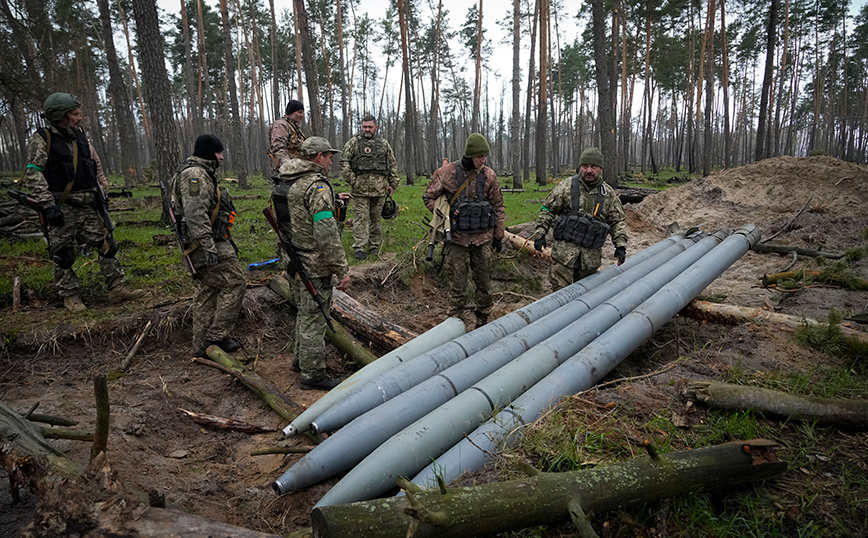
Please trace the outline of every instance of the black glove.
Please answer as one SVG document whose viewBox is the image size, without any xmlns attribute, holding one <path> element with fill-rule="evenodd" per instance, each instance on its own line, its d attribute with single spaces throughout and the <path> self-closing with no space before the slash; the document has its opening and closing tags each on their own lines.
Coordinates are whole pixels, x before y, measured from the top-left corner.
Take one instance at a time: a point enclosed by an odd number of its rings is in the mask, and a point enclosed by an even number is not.
<svg viewBox="0 0 868 538">
<path fill-rule="evenodd" d="M 63 212 L 58 206 L 52 205 L 45 210 L 43 214 L 47 225 L 57 227 L 61 227 L 65 224 Z"/>
<path fill-rule="evenodd" d="M 620 265 L 624 263 L 626 255 L 626 251 L 625 247 L 621 246 L 616 248 L 614 254 L 618 261 L 618 265 Z"/>
<path fill-rule="evenodd" d="M 207 266 L 212 266 L 217 264 L 219 260 L 218 254 L 216 252 L 212 252 L 206 251 L 205 254 L 205 262 Z"/>
<path fill-rule="evenodd" d="M 501 253 L 503 248 L 502 241 L 501 239 L 494 238 L 492 242 L 492 250 L 498 253 Z"/>
<path fill-rule="evenodd" d="M 541 252 L 547 245 L 546 241 L 545 236 L 542 236 L 534 240 L 534 247 L 536 250 Z"/>
</svg>

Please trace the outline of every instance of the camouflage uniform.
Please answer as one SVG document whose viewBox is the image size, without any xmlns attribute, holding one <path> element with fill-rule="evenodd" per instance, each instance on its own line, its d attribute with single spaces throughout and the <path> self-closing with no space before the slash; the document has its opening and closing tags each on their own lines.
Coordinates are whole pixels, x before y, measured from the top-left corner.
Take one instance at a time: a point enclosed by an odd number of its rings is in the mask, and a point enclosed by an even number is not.
<svg viewBox="0 0 868 538">
<path fill-rule="evenodd" d="M 56 286 L 61 297 L 77 296 L 80 282 L 72 267 L 80 243 L 98 252 L 100 269 L 109 290 L 122 285 L 124 273 L 116 257 L 117 245 L 96 211 L 98 182 L 96 165 L 86 138 L 79 129 L 65 128 L 51 125 L 33 134 L 28 143 L 28 161 L 24 181 L 25 185 L 39 205 L 45 208 L 58 204 L 71 177 L 74 181 L 71 191 L 61 206 L 64 217 L 64 225 L 49 227 Z M 78 145 L 78 165 L 73 173 L 73 144 Z M 50 133 L 51 149 L 42 133 Z"/>
<path fill-rule="evenodd" d="M 270 154 L 272 157 L 272 173 L 277 176 L 282 165 L 294 158 L 299 158 L 301 155 L 299 148 L 306 137 L 302 131 L 299 124 L 287 115 L 285 115 L 274 122 L 269 129 L 270 147 Z"/>
<path fill-rule="evenodd" d="M 560 182 L 548 196 L 539 214 L 533 238 L 544 237 L 557 216 L 568 213 L 572 210 L 571 189 L 573 181 L 579 181 L 580 205 L 579 213 L 593 215 L 598 191 L 603 189 L 605 194 L 602 208 L 596 215 L 610 226 L 609 233 L 616 248 L 626 246 L 627 240 L 625 214 L 616 192 L 600 177 L 590 184 L 577 175 L 567 180 Z M 552 247 L 552 257 L 554 262 L 550 270 L 550 283 L 555 291 L 596 272 L 601 264 L 602 248 L 588 248 L 566 240 L 554 240 Z"/>
<path fill-rule="evenodd" d="M 286 196 L 290 219 L 290 239 L 316 289 L 328 308 L 331 304 L 333 286 L 348 275 L 348 266 L 334 214 L 335 206 L 335 195 L 324 169 L 318 164 L 307 160 L 291 159 L 280 168 L 280 183 L 290 183 Z M 301 383 L 312 383 L 327 378 L 324 340 L 327 328 L 323 314 L 297 275 L 294 280 L 297 305 L 296 335 L 294 349 L 301 371 Z"/>
<path fill-rule="evenodd" d="M 235 247 L 230 237 L 217 238 L 212 223 L 212 216 L 219 205 L 219 189 L 215 173 L 219 162 L 190 155 L 182 166 L 182 170 L 172 179 L 172 205 L 178 219 L 184 219 L 187 247 L 198 244 L 190 253 L 190 258 L 196 270 L 193 280 L 194 286 L 193 309 L 193 349 L 201 349 L 206 341 L 216 342 L 228 337 L 235 325 L 246 290 L 246 282 L 239 264 Z M 218 261 L 216 265 L 207 265 L 206 252 L 217 253 Z"/>
<path fill-rule="evenodd" d="M 452 231 L 452 242 L 447 246 L 444 265 L 449 277 L 449 305 L 448 316 L 461 318 L 467 301 L 467 287 L 468 273 L 472 270 L 475 287 L 475 312 L 478 318 L 486 320 L 492 309 L 493 301 L 490 292 L 490 280 L 492 257 L 492 239 L 502 240 L 505 234 L 504 223 L 505 216 L 503 198 L 496 174 L 489 166 L 483 166 L 484 184 L 483 188 L 484 196 L 491 205 L 496 214 L 496 222 L 493 228 L 471 233 L 457 230 L 453 222 Z M 460 160 L 445 165 L 434 172 L 431 182 L 423 195 L 423 200 L 427 208 L 433 212 L 437 198 L 445 194 L 451 199 L 460 187 L 456 177 L 457 167 L 462 165 Z M 473 177 L 464 189 L 469 199 L 476 199 L 478 177 Z M 475 174 L 474 170 L 465 170 L 464 175 Z"/>
<path fill-rule="evenodd" d="M 360 133 L 348 141 L 342 152 L 341 169 L 342 176 L 351 186 L 353 210 L 353 249 L 359 251 L 379 249 L 382 243 L 382 224 L 381 213 L 389 187 L 397 189 L 399 181 L 397 170 L 397 162 L 391 147 L 383 137 L 376 135 L 370 140 Z"/>
</svg>

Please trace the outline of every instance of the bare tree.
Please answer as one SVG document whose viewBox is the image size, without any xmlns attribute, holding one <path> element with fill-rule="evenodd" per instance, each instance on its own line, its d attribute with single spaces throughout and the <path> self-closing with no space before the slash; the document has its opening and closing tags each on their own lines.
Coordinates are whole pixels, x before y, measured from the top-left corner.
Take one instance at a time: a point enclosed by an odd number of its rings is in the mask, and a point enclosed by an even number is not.
<svg viewBox="0 0 868 538">
<path fill-rule="evenodd" d="M 235 77 L 235 63 L 232 50 L 232 39 L 226 0 L 220 0 L 220 6 L 223 31 L 226 77 L 229 93 L 228 99 L 231 112 L 231 124 L 229 132 L 229 152 L 238 177 L 238 184 L 240 189 L 248 189 L 247 176 L 247 170 L 246 145 L 243 140 Z"/>
<path fill-rule="evenodd" d="M 755 160 L 758 161 L 768 157 L 770 148 L 768 143 L 769 121 L 769 104 L 774 70 L 775 48 L 777 25 L 777 14 L 780 0 L 771 0 L 767 32 L 767 54 L 758 117 L 758 125 L 756 135 Z"/>
<path fill-rule="evenodd" d="M 307 13 L 303 0 L 293 0 L 300 43 L 300 53 L 306 83 L 308 98 L 307 108 L 311 129 L 314 134 L 319 135 L 323 134 L 323 122 L 319 94 L 318 76 L 315 53 L 311 44 L 311 35 Z"/>
<path fill-rule="evenodd" d="M 591 0 L 593 41 L 596 80 L 598 93 L 598 113 L 600 128 L 601 148 L 604 155 L 604 169 L 609 170 L 616 170 L 618 161 L 615 127 L 615 101 L 614 97 L 617 90 L 615 67 L 612 57 L 611 43 L 615 38 L 610 41 L 606 34 L 606 14 L 603 8 L 603 0 Z M 606 181 L 613 184 L 617 182 L 617 174 L 606 174 Z"/>
<path fill-rule="evenodd" d="M 547 148 L 546 140 L 547 108 L 548 71 L 549 59 L 548 34 L 550 27 L 549 19 L 550 13 L 550 0 L 540 0 L 539 18 L 540 32 L 539 61 L 539 87 L 535 143 L 536 166 L 537 184 L 544 187 L 547 182 L 546 152 Z"/>
<path fill-rule="evenodd" d="M 397 0 L 401 39 L 403 74 L 406 107 L 405 112 L 405 148 L 406 152 L 405 161 L 407 181 L 408 186 L 414 184 L 416 172 L 416 130 L 415 107 L 413 100 L 412 81 L 410 77 L 409 38 L 409 24 L 407 11 L 409 8 L 406 0 Z"/>
<path fill-rule="evenodd" d="M 513 188 L 522 189 L 522 183 L 520 171 L 521 162 L 520 139 L 520 106 L 519 102 L 520 96 L 520 69 L 521 11 L 521 0 L 513 0 L 513 61 L 512 86 L 512 112 L 509 133 L 513 182 Z"/>
</svg>

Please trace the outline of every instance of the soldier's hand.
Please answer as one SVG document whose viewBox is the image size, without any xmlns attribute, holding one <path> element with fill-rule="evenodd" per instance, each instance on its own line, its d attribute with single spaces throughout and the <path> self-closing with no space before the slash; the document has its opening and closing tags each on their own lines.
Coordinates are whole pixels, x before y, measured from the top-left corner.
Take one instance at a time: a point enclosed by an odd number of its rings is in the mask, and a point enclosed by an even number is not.
<svg viewBox="0 0 868 538">
<path fill-rule="evenodd" d="M 502 241 L 502 239 L 495 238 L 492 242 L 492 250 L 496 252 L 497 253 L 501 253 L 503 248 Z"/>
<path fill-rule="evenodd" d="M 623 264 L 625 260 L 626 255 L 626 251 L 625 247 L 621 246 L 616 248 L 614 254 L 618 261 L 619 266 Z"/>
<path fill-rule="evenodd" d="M 350 276 L 346 275 L 338 284 L 335 288 L 341 291 L 345 291 L 351 287 L 351 283 Z"/>
<path fill-rule="evenodd" d="M 395 188 L 390 186 L 389 188 L 388 186 L 388 196 L 392 196 L 394 194 L 395 190 Z"/>
<path fill-rule="evenodd" d="M 212 252 L 206 251 L 205 254 L 205 262 L 207 266 L 212 266 L 217 264 L 219 260 L 218 254 L 216 252 Z"/>
<path fill-rule="evenodd" d="M 541 252 L 547 245 L 546 241 L 545 236 L 542 236 L 534 240 L 534 247 L 536 250 Z"/>
<path fill-rule="evenodd" d="M 65 222 L 63 212 L 59 207 L 53 205 L 44 210 L 44 217 L 47 225 L 56 227 L 60 227 L 64 226 Z"/>
</svg>

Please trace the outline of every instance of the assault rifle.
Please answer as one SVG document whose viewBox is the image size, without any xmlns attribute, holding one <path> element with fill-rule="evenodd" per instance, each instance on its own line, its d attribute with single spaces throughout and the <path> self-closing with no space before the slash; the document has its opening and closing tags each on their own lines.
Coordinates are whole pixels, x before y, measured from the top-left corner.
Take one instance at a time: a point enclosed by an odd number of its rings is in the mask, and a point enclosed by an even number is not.
<svg viewBox="0 0 868 538">
<path fill-rule="evenodd" d="M 185 268 L 191 275 L 195 276 L 197 272 L 193 263 L 185 246 L 184 235 L 182 224 L 176 217 L 166 190 L 164 182 L 160 179 L 159 183 L 161 191 L 161 198 L 163 202 L 165 211 L 168 216 L 173 228 L 173 233 L 179 248 L 181 259 Z"/>
<path fill-rule="evenodd" d="M 33 209 L 37 213 L 42 233 L 46 240 L 48 246 L 49 258 L 51 255 L 51 244 L 48 229 L 43 210 L 32 196 L 19 190 L 9 189 L 7 194 L 22 205 Z"/>
<path fill-rule="evenodd" d="M 295 270 L 308 292 L 314 300 L 322 313 L 329 328 L 333 332 L 335 332 L 327 307 L 312 282 L 297 252 L 291 242 L 284 234 L 269 207 L 265 207 L 262 211 L 265 217 L 277 234 L 280 242 L 286 251 Z"/>
</svg>

